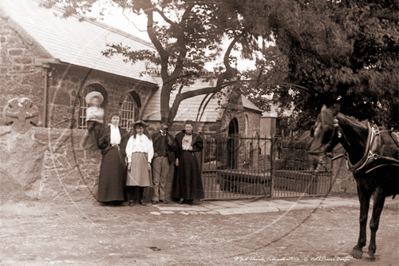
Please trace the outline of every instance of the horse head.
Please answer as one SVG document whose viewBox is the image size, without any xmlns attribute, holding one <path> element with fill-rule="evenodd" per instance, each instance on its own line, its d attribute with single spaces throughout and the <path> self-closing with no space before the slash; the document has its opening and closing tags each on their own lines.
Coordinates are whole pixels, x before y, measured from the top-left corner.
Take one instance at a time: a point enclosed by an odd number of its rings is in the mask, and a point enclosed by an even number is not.
<svg viewBox="0 0 399 266">
<path fill-rule="evenodd" d="M 313 139 L 310 145 L 309 151 L 308 151 L 310 155 L 324 156 L 328 153 L 330 153 L 339 142 L 338 121 L 335 117 L 339 110 L 335 106 L 328 108 L 324 105 L 323 106 L 320 113 L 317 117 L 316 122 L 311 131 L 311 135 Z"/>
</svg>

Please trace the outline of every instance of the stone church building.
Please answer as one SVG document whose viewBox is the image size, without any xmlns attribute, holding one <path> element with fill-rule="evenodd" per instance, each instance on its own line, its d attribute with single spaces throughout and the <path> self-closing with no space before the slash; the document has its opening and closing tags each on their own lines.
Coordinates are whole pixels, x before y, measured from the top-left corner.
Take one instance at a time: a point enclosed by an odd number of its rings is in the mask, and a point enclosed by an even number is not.
<svg viewBox="0 0 399 266">
<path fill-rule="evenodd" d="M 4 0 L 0 5 L 1 26 L 0 31 L 0 67 L 1 93 L 0 106 L 5 106 L 8 100 L 21 95 L 30 98 L 39 110 L 39 122 L 41 126 L 51 128 L 85 128 L 85 110 L 88 106 L 83 99 L 87 93 L 94 90 L 101 92 L 104 97 L 105 121 L 112 113 L 119 112 L 122 116 L 122 127 L 129 128 L 131 121 L 141 118 L 150 122 L 160 121 L 160 89 L 163 83 L 159 76 L 143 74 L 146 70 L 145 62 L 125 63 L 119 54 L 107 59 L 101 52 L 107 49 L 107 44 L 122 43 L 136 50 L 146 49 L 155 50 L 152 44 L 103 23 L 76 16 L 62 19 L 63 9 L 54 7 L 49 10 L 39 5 L 44 3 L 39 0 L 22 0 L 18 1 Z M 238 95 L 234 103 L 225 108 L 221 108 L 216 97 L 210 101 L 200 117 L 199 130 L 211 133 L 220 133 L 221 129 L 228 133 L 228 128 L 231 122 L 235 127 L 229 134 L 245 134 L 245 132 L 259 132 L 260 110 L 243 96 Z M 205 95 L 201 95 L 182 102 L 175 120 L 176 130 L 180 130 L 182 122 L 188 119 L 197 120 L 200 104 Z M 206 82 L 200 79 L 193 85 L 182 90 L 193 90 L 207 86 L 213 80 Z"/>
<path fill-rule="evenodd" d="M 64 10 L 57 7 L 46 9 L 41 0 L 1 0 L 0 5 L 0 95 L 0 106 L 4 112 L 0 119 L 0 153 L 5 163 L 0 170 L 8 176 L 9 186 L 16 187 L 32 198 L 66 198 L 65 191 L 61 191 L 53 175 L 57 176 L 80 199 L 88 197 L 96 191 L 99 165 L 101 160 L 101 154 L 81 150 L 78 144 L 86 128 L 85 111 L 88 106 L 84 100 L 85 95 L 92 91 L 99 91 L 104 97 L 105 121 L 109 120 L 111 114 L 117 112 L 122 116 L 121 126 L 129 129 L 133 120 L 142 119 L 154 125 L 160 121 L 160 90 L 163 81 L 155 74 L 145 74 L 146 68 L 145 62 L 125 63 L 121 56 L 105 57 L 101 52 L 107 49 L 107 44 L 121 43 L 137 50 L 146 49 L 155 51 L 152 44 L 108 25 L 79 16 L 63 17 Z M 198 96 L 182 101 L 171 130 L 175 133 L 183 129 L 184 120 L 198 121 L 197 130 L 205 135 L 234 136 L 239 135 L 245 137 L 262 136 L 262 111 L 238 92 L 234 92 L 227 100 L 216 96 L 209 100 L 206 108 L 201 110 L 200 105 L 205 95 Z M 34 113 L 35 118 L 17 116 L 7 117 L 14 107 L 7 102 L 18 97 L 26 97 L 32 101 L 27 113 Z M 19 121 L 26 118 L 26 134 L 15 136 L 9 122 Z M 211 85 L 214 79 L 198 79 L 194 84 L 182 90 L 192 90 Z M 17 172 L 17 159 L 26 156 L 27 166 Z M 90 193 L 82 191 L 81 186 L 88 186 Z M 171 101 L 176 97 L 172 93 Z"/>
</svg>

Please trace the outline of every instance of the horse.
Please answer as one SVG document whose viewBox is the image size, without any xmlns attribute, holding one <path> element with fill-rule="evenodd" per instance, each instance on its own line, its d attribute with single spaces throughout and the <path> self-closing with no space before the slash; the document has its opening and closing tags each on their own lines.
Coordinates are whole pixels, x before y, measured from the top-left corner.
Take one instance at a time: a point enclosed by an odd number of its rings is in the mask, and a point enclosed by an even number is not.
<svg viewBox="0 0 399 266">
<path fill-rule="evenodd" d="M 398 145 L 391 134 L 392 130 L 384 130 L 372 125 L 366 121 L 360 122 L 354 118 L 340 113 L 337 105 L 327 108 L 324 104 L 311 131 L 312 140 L 310 144 L 309 151 L 310 155 L 318 156 L 320 161 L 323 161 L 324 156 L 330 155 L 335 146 L 340 143 L 346 152 L 345 155 L 338 156 L 332 160 L 345 156 L 348 169 L 352 172 L 357 185 L 357 192 L 360 205 L 360 215 L 359 219 L 360 229 L 358 241 L 351 254 L 354 258 L 358 259 L 362 258 L 363 254 L 362 248 L 366 245 L 366 230 L 370 199 L 373 194 L 373 211 L 369 226 L 371 233 L 370 241 L 368 251 L 369 258 L 373 260 L 376 249 L 376 235 L 379 225 L 380 216 L 384 206 L 385 198 L 389 196 L 394 196 L 398 194 L 399 188 L 398 182 L 399 176 L 399 150 Z M 394 135 L 399 136 L 398 132 L 394 132 Z"/>
</svg>

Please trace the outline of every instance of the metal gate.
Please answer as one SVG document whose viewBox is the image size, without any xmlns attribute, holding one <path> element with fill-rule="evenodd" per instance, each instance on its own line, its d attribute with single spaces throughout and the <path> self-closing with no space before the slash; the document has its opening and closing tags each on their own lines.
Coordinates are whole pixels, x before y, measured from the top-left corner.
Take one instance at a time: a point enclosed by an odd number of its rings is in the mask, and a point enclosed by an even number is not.
<svg viewBox="0 0 399 266">
<path fill-rule="evenodd" d="M 309 163 L 306 158 L 306 151 L 298 150 L 291 153 L 284 148 L 281 140 L 266 138 L 253 138 L 230 137 L 226 138 L 209 138 L 204 141 L 204 146 L 202 160 L 202 179 L 205 196 L 205 200 L 218 199 L 239 199 L 259 197 L 295 197 L 303 195 L 307 195 L 312 196 L 325 194 L 329 189 L 331 185 L 331 171 L 318 171 L 309 169 Z M 297 163 L 291 163 L 286 160 L 287 155 Z"/>
</svg>

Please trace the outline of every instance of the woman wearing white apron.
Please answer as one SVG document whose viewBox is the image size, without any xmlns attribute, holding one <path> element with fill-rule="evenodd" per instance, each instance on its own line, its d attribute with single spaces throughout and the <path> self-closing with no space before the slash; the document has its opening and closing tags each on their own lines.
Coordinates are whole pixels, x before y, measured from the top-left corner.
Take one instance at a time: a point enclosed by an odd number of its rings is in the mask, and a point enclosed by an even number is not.
<svg viewBox="0 0 399 266">
<path fill-rule="evenodd" d="M 126 148 L 126 155 L 128 159 L 128 170 L 126 184 L 126 189 L 130 207 L 134 206 L 134 200 L 139 200 L 140 205 L 146 206 L 143 200 L 144 187 L 149 187 L 152 183 L 150 169 L 151 171 L 151 162 L 153 155 L 153 146 L 152 142 L 144 132 L 147 126 L 142 120 L 133 123 L 133 134 L 129 139 Z"/>
</svg>

